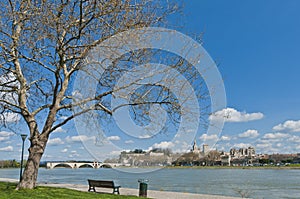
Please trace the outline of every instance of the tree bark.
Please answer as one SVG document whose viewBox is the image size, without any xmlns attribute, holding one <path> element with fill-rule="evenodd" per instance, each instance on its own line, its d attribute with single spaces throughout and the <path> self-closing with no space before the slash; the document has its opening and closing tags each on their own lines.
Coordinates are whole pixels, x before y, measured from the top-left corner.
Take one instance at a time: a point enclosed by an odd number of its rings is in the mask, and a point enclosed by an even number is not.
<svg viewBox="0 0 300 199">
<path fill-rule="evenodd" d="M 45 149 L 48 138 L 36 138 L 30 140 L 31 144 L 30 148 L 29 149 L 29 154 L 26 166 L 22 175 L 22 176 L 21 180 L 17 187 L 17 189 L 32 189 L 37 186 L 36 185 L 37 178 L 40 161 Z"/>
</svg>

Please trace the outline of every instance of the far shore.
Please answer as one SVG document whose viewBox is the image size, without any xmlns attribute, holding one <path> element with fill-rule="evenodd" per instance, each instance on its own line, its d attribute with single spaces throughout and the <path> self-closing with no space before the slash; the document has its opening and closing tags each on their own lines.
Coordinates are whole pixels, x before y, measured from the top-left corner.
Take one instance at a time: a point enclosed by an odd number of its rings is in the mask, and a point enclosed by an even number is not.
<svg viewBox="0 0 300 199">
<path fill-rule="evenodd" d="M 155 169 L 165 169 L 163 168 L 170 169 L 300 169 L 300 164 L 296 164 L 298 165 L 278 166 L 270 166 L 272 165 L 264 166 L 163 166 L 155 167 L 157 166 L 153 166 L 129 167 L 124 166 L 116 167 L 112 167 L 115 168 L 120 168 L 120 169 L 124 168 L 124 169 L 128 168 L 132 169 L 130 168 Z M 17 167 L 6 167 L 4 168 L 0 168 L 1 169 L 20 169 Z M 67 168 L 72 169 L 69 167 L 58 167 L 61 168 Z M 81 167 L 84 168 L 89 168 L 87 167 Z M 42 168 L 46 168 L 44 167 L 39 167 Z"/>
<path fill-rule="evenodd" d="M 126 169 L 127 168 L 131 168 L 154 169 L 300 169 L 300 165 L 296 165 L 298 166 L 159 166 L 161 167 L 155 166 L 149 166 L 131 167 L 122 166 L 118 167 L 114 167 L 114 168 L 118 168 L 122 169 L 122 168 Z M 68 168 L 67 166 L 66 168 Z"/>
<path fill-rule="evenodd" d="M 174 169 L 300 169 L 300 165 L 296 165 L 298 166 L 169 166 L 163 168 Z"/>
</svg>

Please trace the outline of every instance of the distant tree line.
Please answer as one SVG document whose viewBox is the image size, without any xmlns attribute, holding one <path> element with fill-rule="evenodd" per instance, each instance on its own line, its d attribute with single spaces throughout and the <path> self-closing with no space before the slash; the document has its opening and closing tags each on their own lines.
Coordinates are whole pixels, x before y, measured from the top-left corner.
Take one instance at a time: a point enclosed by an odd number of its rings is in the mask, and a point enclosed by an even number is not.
<svg viewBox="0 0 300 199">
<path fill-rule="evenodd" d="M 19 168 L 20 166 L 20 162 L 19 162 L 15 160 L 0 160 L 0 168 Z"/>
<path fill-rule="evenodd" d="M 144 151 L 141 149 L 135 149 L 134 151 L 130 151 L 130 152 L 135 153 L 146 153 L 146 151 Z"/>
<path fill-rule="evenodd" d="M 185 153 L 178 158 L 174 161 L 173 160 L 172 165 L 177 166 L 211 166 L 220 165 L 220 152 L 219 152 L 216 150 L 211 150 L 205 155 L 200 155 L 199 153 L 195 153 L 191 152 Z"/>
</svg>

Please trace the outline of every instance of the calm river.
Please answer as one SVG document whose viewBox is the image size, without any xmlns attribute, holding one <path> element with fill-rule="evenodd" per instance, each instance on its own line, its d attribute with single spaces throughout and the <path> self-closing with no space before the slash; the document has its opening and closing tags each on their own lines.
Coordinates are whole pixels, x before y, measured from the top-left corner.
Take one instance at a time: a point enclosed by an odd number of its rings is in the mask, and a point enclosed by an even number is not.
<svg viewBox="0 0 300 199">
<path fill-rule="evenodd" d="M 59 183 L 87 184 L 87 179 L 104 179 L 113 180 L 123 187 L 132 188 L 138 188 L 138 179 L 148 179 L 148 189 L 157 190 L 211 194 L 233 196 L 241 196 L 241 193 L 247 193 L 252 198 L 300 198 L 300 170 L 258 169 L 162 169 L 151 172 L 146 172 L 146 169 L 128 169 L 143 173 L 122 172 L 112 169 L 103 169 L 82 168 L 78 169 L 58 168 L 50 170 L 40 168 L 38 182 Z M 0 169 L 0 178 L 14 178 L 18 179 L 19 173 L 19 169 Z"/>
</svg>

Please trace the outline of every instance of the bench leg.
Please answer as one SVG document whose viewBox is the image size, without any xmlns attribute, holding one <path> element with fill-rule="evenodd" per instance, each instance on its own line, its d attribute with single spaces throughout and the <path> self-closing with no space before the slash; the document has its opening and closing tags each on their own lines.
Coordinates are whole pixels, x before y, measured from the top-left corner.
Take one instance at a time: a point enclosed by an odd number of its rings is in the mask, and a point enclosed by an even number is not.
<svg viewBox="0 0 300 199">
<path fill-rule="evenodd" d="M 96 192 L 95 187 L 89 187 L 88 192 L 92 192 L 90 191 Z"/>
<path fill-rule="evenodd" d="M 113 188 L 113 195 L 114 193 L 121 194 L 119 192 L 119 188 Z"/>
</svg>

